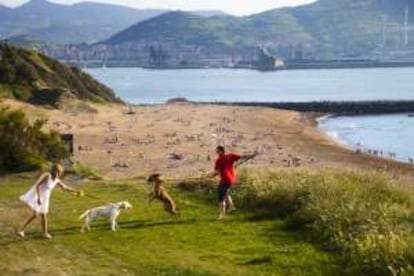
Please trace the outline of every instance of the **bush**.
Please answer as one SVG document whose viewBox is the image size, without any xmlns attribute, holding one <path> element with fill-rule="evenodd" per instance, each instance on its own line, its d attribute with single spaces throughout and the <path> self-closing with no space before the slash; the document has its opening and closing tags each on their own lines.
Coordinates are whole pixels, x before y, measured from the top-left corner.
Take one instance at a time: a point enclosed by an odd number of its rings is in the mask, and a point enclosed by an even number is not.
<svg viewBox="0 0 414 276">
<path fill-rule="evenodd" d="M 259 218 L 284 218 L 289 228 L 308 230 L 317 242 L 336 250 L 342 254 L 348 272 L 352 274 L 375 275 L 399 275 L 408 270 L 414 262 L 412 226 L 414 210 L 411 193 L 391 185 L 389 180 L 384 175 L 362 172 L 312 172 L 304 170 L 297 171 L 257 169 L 253 170 L 239 170 L 239 182 L 235 196 L 239 207 L 247 209 Z M 214 193 L 215 185 L 188 183 L 181 183 L 179 187 L 186 190 L 200 191 L 203 196 Z"/>
<path fill-rule="evenodd" d="M 0 62 L 0 83 L 11 83 L 15 80 L 16 76 L 16 73 L 14 67 L 8 63 L 4 62 Z"/>
<path fill-rule="evenodd" d="M 40 78 L 35 67 L 31 64 L 21 59 L 19 59 L 14 63 L 16 73 L 16 77 L 20 83 L 23 83 L 28 85 L 37 80 Z"/>
<path fill-rule="evenodd" d="M 26 101 L 32 97 L 32 94 L 29 87 L 28 86 L 16 85 L 8 85 L 6 86 L 9 91 L 9 94 L 15 99 L 23 101 Z"/>
<path fill-rule="evenodd" d="M 100 180 L 102 179 L 94 169 L 79 162 L 75 162 L 72 169 L 73 169 L 73 173 L 80 176 L 81 177 L 93 180 Z"/>
<path fill-rule="evenodd" d="M 57 161 L 68 157 L 69 153 L 60 139 L 60 135 L 55 132 L 43 132 L 42 129 L 46 121 L 38 120 L 31 124 L 25 116 L 23 112 L 18 110 L 10 110 L 7 108 L 0 108 L 0 153 L 0 172 L 16 172 L 33 170 L 41 168 L 45 162 L 50 160 Z"/>
</svg>

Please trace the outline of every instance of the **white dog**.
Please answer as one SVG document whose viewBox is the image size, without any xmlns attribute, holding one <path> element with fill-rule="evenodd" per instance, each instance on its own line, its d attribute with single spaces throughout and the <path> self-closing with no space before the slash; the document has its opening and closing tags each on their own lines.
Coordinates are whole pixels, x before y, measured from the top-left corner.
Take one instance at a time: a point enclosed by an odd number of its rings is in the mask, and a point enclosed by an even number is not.
<svg viewBox="0 0 414 276">
<path fill-rule="evenodd" d="M 90 209 L 86 211 L 81 215 L 80 215 L 79 219 L 81 219 L 85 218 L 85 222 L 81 228 L 81 232 L 84 232 L 85 228 L 90 231 L 90 223 L 94 221 L 96 217 L 100 216 L 109 218 L 111 223 L 111 227 L 112 231 L 116 231 L 116 228 L 120 228 L 119 227 L 116 220 L 122 209 L 127 209 L 132 208 L 132 205 L 127 201 L 121 201 L 123 202 L 114 203 L 104 206 L 102 206 Z"/>
</svg>

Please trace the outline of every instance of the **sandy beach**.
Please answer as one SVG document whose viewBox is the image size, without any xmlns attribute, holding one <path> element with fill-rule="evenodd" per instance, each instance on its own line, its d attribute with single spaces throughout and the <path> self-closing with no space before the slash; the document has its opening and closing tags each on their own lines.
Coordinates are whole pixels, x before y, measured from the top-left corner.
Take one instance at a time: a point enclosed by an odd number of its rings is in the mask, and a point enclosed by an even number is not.
<svg viewBox="0 0 414 276">
<path fill-rule="evenodd" d="M 301 113 L 270 108 L 185 104 L 176 104 L 128 107 L 119 105 L 92 105 L 79 102 L 68 104 L 64 109 L 58 110 L 41 108 L 10 100 L 6 100 L 1 104 L 23 109 L 33 120 L 39 118 L 47 119 L 47 127 L 61 132 L 74 134 L 74 161 L 79 161 L 95 169 L 105 178 L 118 179 L 142 176 L 157 171 L 167 177 L 176 178 L 197 177 L 212 170 L 215 157 L 215 146 L 224 144 L 228 150 L 240 153 L 250 153 L 258 150 L 261 154 L 255 159 L 248 162 L 246 166 L 254 166 L 326 169 L 367 169 L 388 173 L 402 183 L 409 185 L 414 178 L 414 166 L 364 155 L 358 155 L 353 151 L 343 147 L 318 130 L 316 126 L 316 119 L 323 114 Z"/>
</svg>

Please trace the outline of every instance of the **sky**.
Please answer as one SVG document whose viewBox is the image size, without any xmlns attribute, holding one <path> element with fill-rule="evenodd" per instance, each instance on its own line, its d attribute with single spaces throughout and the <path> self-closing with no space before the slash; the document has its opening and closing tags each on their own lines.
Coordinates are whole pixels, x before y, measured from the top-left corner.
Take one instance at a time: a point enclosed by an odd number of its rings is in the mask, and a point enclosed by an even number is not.
<svg viewBox="0 0 414 276">
<path fill-rule="evenodd" d="M 90 1 L 124 5 L 139 8 L 152 8 L 190 10 L 221 10 L 234 15 L 244 15 L 261 12 L 266 10 L 286 6 L 294 6 L 314 2 L 317 0 L 88 0 Z M 17 6 L 29 1 L 27 0 L 0 0 L 0 4 L 8 6 Z M 71 4 L 83 1 L 79 0 L 49 0 L 52 2 L 64 4 Z"/>
</svg>

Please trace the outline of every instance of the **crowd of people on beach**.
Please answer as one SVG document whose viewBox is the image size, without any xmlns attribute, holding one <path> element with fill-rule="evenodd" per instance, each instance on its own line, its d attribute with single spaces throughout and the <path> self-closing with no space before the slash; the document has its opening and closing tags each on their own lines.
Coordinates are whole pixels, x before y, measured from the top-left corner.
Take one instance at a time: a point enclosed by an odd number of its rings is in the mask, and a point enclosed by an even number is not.
<svg viewBox="0 0 414 276">
<path fill-rule="evenodd" d="M 194 171 L 205 169 L 207 164 L 211 159 L 209 151 L 212 144 L 222 144 L 232 149 L 243 150 L 247 148 L 260 148 L 266 153 L 256 162 L 289 167 L 295 167 L 315 163 L 317 159 L 312 156 L 308 158 L 302 157 L 278 143 L 275 148 L 274 139 L 277 139 L 277 133 L 273 130 L 251 133 L 236 129 L 241 122 L 240 117 L 255 111 L 252 109 L 245 110 L 245 114 L 241 114 L 237 109 L 233 109 L 230 114 L 225 114 L 208 122 L 203 125 L 199 125 L 197 119 L 191 115 L 172 117 L 164 116 L 166 107 L 161 107 L 155 110 L 127 113 L 122 113 L 122 122 L 116 119 L 104 121 L 102 145 L 97 146 L 95 140 L 88 140 L 76 141 L 80 144 L 76 147 L 75 159 L 84 160 L 94 160 L 90 162 L 101 169 L 107 170 L 106 164 L 102 162 L 102 158 L 96 159 L 102 152 L 107 152 L 108 167 L 118 170 L 118 174 L 132 173 L 132 168 L 139 167 L 148 170 L 157 162 L 156 166 L 174 170 L 180 168 L 182 164 L 174 164 L 167 160 L 184 162 L 189 166 L 193 166 Z M 133 131 L 137 125 L 139 116 L 142 116 L 143 132 L 136 135 Z M 165 159 L 159 162 L 159 149 L 165 149 Z M 168 122 L 169 126 L 158 132 L 159 126 Z M 59 126 L 64 127 L 68 124 L 60 119 Z M 185 130 L 189 125 L 194 130 L 190 132 Z M 190 152 L 197 148 L 201 149 L 195 154 Z M 153 154 L 152 148 L 157 150 L 157 155 Z M 92 125 L 99 128 L 96 121 Z M 76 126 L 71 124 L 71 129 L 75 128 L 76 133 Z M 176 123 L 175 130 L 170 128 Z M 66 128 L 59 131 L 65 131 L 70 130 Z M 191 113 L 198 113 L 194 109 Z"/>
<path fill-rule="evenodd" d="M 376 157 L 387 158 L 394 160 L 398 159 L 396 158 L 398 157 L 396 152 L 389 151 L 385 151 L 380 149 L 372 149 L 363 147 L 359 142 L 355 151 L 356 155 L 360 155 L 364 154 L 374 156 Z M 407 160 L 408 163 L 412 165 L 414 165 L 414 157 L 408 157 Z"/>
</svg>

